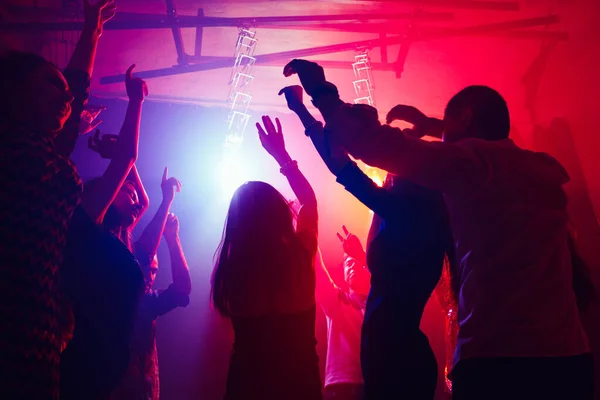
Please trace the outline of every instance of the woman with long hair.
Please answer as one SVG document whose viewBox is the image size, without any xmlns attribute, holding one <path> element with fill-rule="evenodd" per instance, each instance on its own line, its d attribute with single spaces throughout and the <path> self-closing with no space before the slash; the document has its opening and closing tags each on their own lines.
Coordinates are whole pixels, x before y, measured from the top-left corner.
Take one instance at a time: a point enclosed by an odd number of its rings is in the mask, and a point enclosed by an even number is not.
<svg viewBox="0 0 600 400">
<path fill-rule="evenodd" d="M 315 334 L 315 280 L 314 261 L 317 250 L 318 220 L 316 196 L 309 183 L 286 151 L 280 123 L 276 118 L 277 129 L 269 117 L 262 117 L 264 128 L 256 124 L 262 146 L 280 164 L 280 171 L 287 179 L 301 206 L 296 219 L 290 205 L 276 189 L 264 182 L 247 182 L 237 189 L 230 203 L 223 238 L 219 248 L 212 283 L 212 303 L 219 313 L 231 319 L 235 335 L 227 382 L 225 400 L 252 399 L 269 400 L 273 399 L 304 400 L 322 399 Z"/>
<path fill-rule="evenodd" d="M 130 231 L 145 207 L 146 196 L 134 166 L 137 157 L 139 133 L 142 105 L 147 89 L 145 82 L 132 76 L 133 64 L 126 73 L 126 86 L 129 102 L 124 122 L 118 138 L 108 135 L 101 138 L 98 133 L 90 141 L 90 147 L 111 161 L 102 176 L 85 184 L 81 206 L 76 209 L 69 228 L 69 235 L 63 266 L 61 270 L 63 287 L 72 311 L 74 326 L 71 339 L 61 354 L 61 399 L 91 399 L 106 400 L 120 382 L 128 367 L 131 338 L 139 303 L 144 290 L 144 279 L 138 262 L 133 254 L 130 239 Z M 128 176 L 133 177 L 133 181 L 125 181 Z"/>
<path fill-rule="evenodd" d="M 0 377 L 0 399 L 55 399 L 59 398 L 60 316 L 59 267 L 62 261 L 69 222 L 81 197 L 81 181 L 74 165 L 69 158 L 79 135 L 80 116 L 89 95 L 89 86 L 98 42 L 104 23 L 115 14 L 114 1 L 101 0 L 92 5 L 86 0 L 84 4 L 85 21 L 78 43 L 66 69 L 62 72 L 52 63 L 34 54 L 15 51 L 0 54 L 0 185 L 0 263 L 2 273 L 0 284 Z"/>
</svg>

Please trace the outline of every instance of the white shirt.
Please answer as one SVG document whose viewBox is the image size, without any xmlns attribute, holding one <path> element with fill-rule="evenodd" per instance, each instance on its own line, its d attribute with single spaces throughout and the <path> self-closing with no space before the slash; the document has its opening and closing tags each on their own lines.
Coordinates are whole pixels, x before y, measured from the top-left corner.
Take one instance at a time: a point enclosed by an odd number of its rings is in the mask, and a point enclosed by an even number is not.
<svg viewBox="0 0 600 400">
<path fill-rule="evenodd" d="M 316 258 L 316 270 L 317 276 L 316 297 L 326 316 L 327 324 L 327 351 L 324 387 L 335 384 L 362 384 L 363 380 L 360 359 L 361 337 L 361 331 L 364 315 L 364 302 L 350 296 L 333 284 L 320 265 L 320 258 L 319 254 Z"/>
<path fill-rule="evenodd" d="M 572 284 L 572 267 L 567 242 L 567 225 L 566 198 L 562 186 L 570 179 L 561 165 L 548 155 L 520 149 L 511 140 L 489 141 L 470 139 L 455 143 L 428 142 L 406 136 L 399 129 L 380 125 L 376 121 L 366 122 L 369 116 L 356 107 L 345 105 L 328 121 L 327 127 L 333 140 L 337 141 L 351 154 L 369 165 L 377 167 L 421 185 L 444 193 L 451 213 L 453 233 L 457 248 L 460 287 L 458 311 L 459 332 L 455 360 L 489 357 L 537 357 L 572 356 L 590 352 L 587 338 L 580 321 Z"/>
</svg>

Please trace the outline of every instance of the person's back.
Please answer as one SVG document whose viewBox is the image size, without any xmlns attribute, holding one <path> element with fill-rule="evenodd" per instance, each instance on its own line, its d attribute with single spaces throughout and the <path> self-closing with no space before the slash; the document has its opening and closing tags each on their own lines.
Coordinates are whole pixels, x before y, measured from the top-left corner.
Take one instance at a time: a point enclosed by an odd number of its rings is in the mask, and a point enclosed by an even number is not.
<svg viewBox="0 0 600 400">
<path fill-rule="evenodd" d="M 445 206 L 441 193 L 429 190 L 393 176 L 388 176 L 388 190 L 393 199 L 395 207 L 382 219 L 379 231 L 369 233 L 375 236 L 367 247 L 367 264 L 372 274 L 372 284 L 368 299 L 362 333 L 362 365 L 366 393 L 369 399 L 385 399 L 392 395 L 415 399 L 433 399 L 437 381 L 437 363 L 427 337 L 419 328 L 425 306 L 440 278 L 447 248 L 452 245 Z"/>
<path fill-rule="evenodd" d="M 235 191 L 229 207 L 225 229 L 213 275 L 212 290 L 212 303 L 222 315 L 231 319 L 235 335 L 224 399 L 229 400 L 259 399 L 264 400 L 318 400 L 322 398 L 315 333 L 315 317 L 316 313 L 314 260 L 317 250 L 318 224 L 317 201 L 313 190 L 285 149 L 281 128 L 277 119 L 277 130 L 269 117 L 262 117 L 268 135 L 258 123 L 259 138 L 263 146 L 281 166 L 280 172 L 287 178 L 302 207 L 298 213 L 295 227 L 293 212 L 285 198 L 273 187 L 263 182 L 247 182 Z"/>
<path fill-rule="evenodd" d="M 276 399 L 309 399 L 321 390 L 318 367 L 318 357 L 315 349 L 316 343 L 314 328 L 316 308 L 287 314 L 277 314 L 249 317 L 235 316 L 231 318 L 235 336 L 227 383 L 227 399 L 243 399 L 252 394 L 253 398 Z"/>
<path fill-rule="evenodd" d="M 586 337 L 579 320 L 577 306 L 572 286 L 572 269 L 567 242 L 568 233 L 567 226 L 566 197 L 561 186 L 570 179 L 562 166 L 549 156 L 520 149 L 511 140 L 493 141 L 471 139 L 462 141 L 458 144 L 471 149 L 486 163 L 487 177 L 484 183 L 465 192 L 446 194 L 452 218 L 459 265 L 460 293 L 461 305 L 458 318 L 460 329 L 455 360 L 476 357 L 510 357 L 517 356 L 540 357 L 560 357 L 588 352 Z"/>
</svg>

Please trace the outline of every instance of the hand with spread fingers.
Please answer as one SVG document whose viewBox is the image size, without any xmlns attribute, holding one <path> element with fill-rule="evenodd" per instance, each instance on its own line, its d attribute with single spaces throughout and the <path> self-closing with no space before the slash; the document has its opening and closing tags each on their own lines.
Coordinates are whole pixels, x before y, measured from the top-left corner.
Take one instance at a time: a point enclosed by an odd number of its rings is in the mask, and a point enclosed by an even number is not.
<svg viewBox="0 0 600 400">
<path fill-rule="evenodd" d="M 96 129 L 102 122 L 102 120 L 98 119 L 99 114 L 107 108 L 103 106 L 97 106 L 95 107 L 86 107 L 83 111 L 81 115 L 80 123 L 79 128 L 79 134 L 84 135 Z"/>
<path fill-rule="evenodd" d="M 104 24 L 108 21 L 113 18 L 116 13 L 116 7 L 115 0 L 99 0 L 97 3 L 93 4 L 88 0 L 83 0 L 84 12 L 84 30 L 95 34 L 99 36 L 102 34 Z"/>
<path fill-rule="evenodd" d="M 278 163 L 283 164 L 290 158 L 285 147 L 285 143 L 282 130 L 281 124 L 278 118 L 274 118 L 277 126 L 276 128 L 269 116 L 263 116 L 262 118 L 264 129 L 259 122 L 256 125 L 260 141 L 263 147 Z"/>
<path fill-rule="evenodd" d="M 98 153 L 102 158 L 112 160 L 116 152 L 116 149 L 118 145 L 118 135 L 106 134 L 100 136 L 100 130 L 96 130 L 94 135 L 88 139 L 88 147 L 92 150 Z"/>
<path fill-rule="evenodd" d="M 355 259 L 361 261 L 366 259 L 365 252 L 359 238 L 355 235 L 349 232 L 345 225 L 342 225 L 343 235 L 338 232 L 336 234 L 338 238 L 341 242 L 345 253 L 349 256 Z"/>
</svg>

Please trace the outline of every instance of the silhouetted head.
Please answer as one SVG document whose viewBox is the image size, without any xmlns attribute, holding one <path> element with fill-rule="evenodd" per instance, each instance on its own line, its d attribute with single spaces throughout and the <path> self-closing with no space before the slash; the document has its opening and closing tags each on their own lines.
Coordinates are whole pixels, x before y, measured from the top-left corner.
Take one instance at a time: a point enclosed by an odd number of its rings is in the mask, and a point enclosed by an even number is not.
<svg viewBox="0 0 600 400">
<path fill-rule="evenodd" d="M 444 117 L 444 128 L 443 141 L 452 143 L 469 138 L 477 138 L 491 141 L 504 139 L 508 138 L 510 130 L 510 120 L 508 108 L 505 99 L 496 91 L 486 86 L 469 86 L 458 93 L 447 104 Z"/>
<path fill-rule="evenodd" d="M 250 181 L 240 186 L 233 195 L 228 212 L 225 231 L 225 238 L 234 246 L 243 242 L 254 241 L 266 246 L 270 246 L 266 241 L 279 241 L 294 234 L 294 215 L 290 205 L 283 195 L 272 186 L 266 183 L 258 181 Z"/>
<path fill-rule="evenodd" d="M 144 275 L 145 285 L 146 287 L 146 291 L 149 291 L 152 287 L 156 278 L 158 270 L 158 259 L 156 254 L 152 259 L 148 265 L 142 265 L 142 271 Z"/>
<path fill-rule="evenodd" d="M 138 195 L 133 183 L 126 181 L 121 187 L 107 211 L 104 217 L 103 224 L 105 228 L 119 236 L 124 243 L 131 249 L 129 241 L 130 232 L 128 232 L 130 228 L 139 216 L 142 208 L 138 199 Z M 84 186 L 84 193 L 100 183 L 102 178 L 95 178 L 86 182 Z"/>
<path fill-rule="evenodd" d="M 368 295 L 370 288 L 370 283 L 371 275 L 365 266 L 361 265 L 357 260 L 345 254 L 344 257 L 344 279 L 350 291 L 360 295 Z"/>
<path fill-rule="evenodd" d="M 15 51 L 10 51 L 0 56 L 0 107 L 2 111 L 1 123 L 8 126 L 22 128 L 52 135 L 61 130 L 71 113 L 71 104 L 73 98 L 63 74 L 50 62 L 34 54 Z"/>
<path fill-rule="evenodd" d="M 212 297 L 215 308 L 224 315 L 229 315 L 230 297 L 233 291 L 239 292 L 244 285 L 252 285 L 251 280 L 273 280 L 277 268 L 289 267 L 295 260 L 286 260 L 290 246 L 296 246 L 294 222 L 294 214 L 288 201 L 271 185 L 258 181 L 251 181 L 240 186 L 233 195 L 228 212 L 223 236 L 219 249 L 213 277 Z"/>
</svg>

